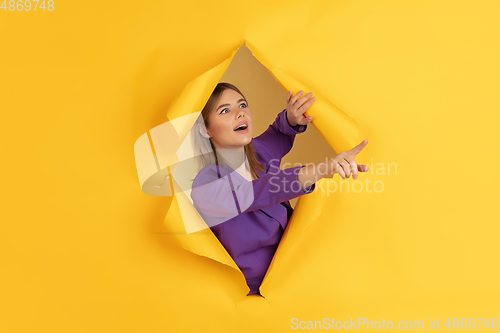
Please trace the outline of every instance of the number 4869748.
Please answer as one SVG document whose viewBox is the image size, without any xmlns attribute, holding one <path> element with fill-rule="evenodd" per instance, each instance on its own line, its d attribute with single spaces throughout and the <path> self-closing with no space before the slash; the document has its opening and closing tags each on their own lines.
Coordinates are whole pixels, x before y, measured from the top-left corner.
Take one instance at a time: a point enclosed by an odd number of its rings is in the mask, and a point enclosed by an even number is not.
<svg viewBox="0 0 500 333">
<path fill-rule="evenodd" d="M 30 11 L 33 6 L 33 11 L 36 11 L 37 8 L 43 10 L 54 11 L 54 1 L 52 0 L 44 1 L 46 0 L 39 1 L 41 0 L 19 0 L 17 1 L 13 0 L 9 0 L 7 5 L 7 0 L 4 0 L 0 8 L 5 11 L 9 10 L 10 11 Z M 32 7 L 32 2 L 35 3 Z"/>
<path fill-rule="evenodd" d="M 476 327 L 480 329 L 481 325 L 493 329 L 498 329 L 498 318 L 492 318 L 490 324 L 490 319 L 488 318 L 483 322 L 484 318 L 471 318 L 469 319 L 463 318 L 460 320 L 457 318 L 453 318 L 452 324 L 449 317 L 444 325 L 450 329 L 468 329 L 466 328 L 472 329 Z"/>
</svg>

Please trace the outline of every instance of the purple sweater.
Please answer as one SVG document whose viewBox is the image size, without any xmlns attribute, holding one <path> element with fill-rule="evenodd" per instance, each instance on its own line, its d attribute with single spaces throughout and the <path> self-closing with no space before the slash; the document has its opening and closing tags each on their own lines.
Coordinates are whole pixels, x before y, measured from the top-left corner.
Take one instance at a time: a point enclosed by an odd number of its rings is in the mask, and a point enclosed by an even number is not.
<svg viewBox="0 0 500 333">
<path fill-rule="evenodd" d="M 281 159 L 291 150 L 296 134 L 304 132 L 308 125 L 289 126 L 285 109 L 277 115 L 276 119 L 265 132 L 252 140 L 259 161 L 265 168 L 266 172 L 258 172 L 260 177 L 250 182 L 229 167 L 224 168 L 217 165 L 208 165 L 199 172 L 193 181 L 191 195 L 195 207 L 243 273 L 250 291 L 247 295 L 260 293 L 259 288 L 275 253 L 293 211 L 289 200 L 314 191 L 315 183 L 301 192 L 296 173 L 305 165 L 280 170 Z"/>
</svg>

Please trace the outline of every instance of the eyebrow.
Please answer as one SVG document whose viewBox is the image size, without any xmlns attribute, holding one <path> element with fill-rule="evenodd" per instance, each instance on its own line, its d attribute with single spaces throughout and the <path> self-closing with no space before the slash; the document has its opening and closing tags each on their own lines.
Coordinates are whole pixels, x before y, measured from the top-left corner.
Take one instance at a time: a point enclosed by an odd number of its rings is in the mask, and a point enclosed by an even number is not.
<svg viewBox="0 0 500 333">
<path fill-rule="evenodd" d="M 216 110 L 217 111 L 222 107 L 226 106 L 230 106 L 230 104 L 223 104 L 219 106 Z M 245 102 L 247 101 L 245 99 L 241 99 L 236 102 L 238 103 L 242 101 L 246 101 Z"/>
</svg>

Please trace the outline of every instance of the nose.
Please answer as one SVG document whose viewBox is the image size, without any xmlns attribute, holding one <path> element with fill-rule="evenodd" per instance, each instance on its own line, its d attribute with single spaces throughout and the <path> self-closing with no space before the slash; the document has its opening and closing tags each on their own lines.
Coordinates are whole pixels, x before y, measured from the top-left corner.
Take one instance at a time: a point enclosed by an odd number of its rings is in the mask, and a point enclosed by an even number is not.
<svg viewBox="0 0 500 333">
<path fill-rule="evenodd" d="M 239 109 L 238 115 L 238 119 L 239 118 L 243 116 L 244 116 L 244 109 Z"/>
</svg>

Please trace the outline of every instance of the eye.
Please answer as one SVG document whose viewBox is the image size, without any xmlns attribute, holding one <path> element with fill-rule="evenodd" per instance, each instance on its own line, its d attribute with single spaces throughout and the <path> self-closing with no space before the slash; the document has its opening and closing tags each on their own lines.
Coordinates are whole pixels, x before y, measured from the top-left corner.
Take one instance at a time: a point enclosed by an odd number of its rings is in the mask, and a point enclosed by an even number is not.
<svg viewBox="0 0 500 333">
<path fill-rule="evenodd" d="M 248 107 L 246 103 L 244 103 L 240 104 L 240 108 L 242 106 L 244 106 L 244 108 Z M 226 108 L 222 110 L 219 114 L 223 114 L 224 112 L 225 111 L 230 109 Z"/>
</svg>

